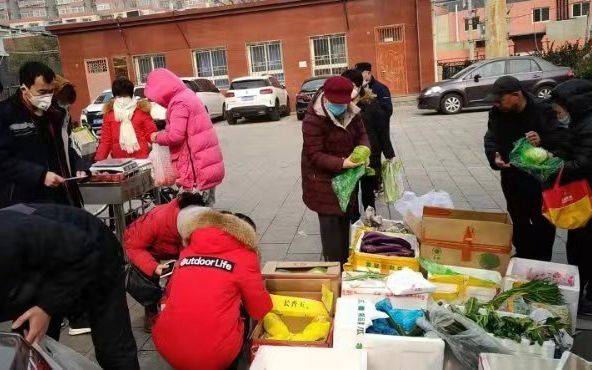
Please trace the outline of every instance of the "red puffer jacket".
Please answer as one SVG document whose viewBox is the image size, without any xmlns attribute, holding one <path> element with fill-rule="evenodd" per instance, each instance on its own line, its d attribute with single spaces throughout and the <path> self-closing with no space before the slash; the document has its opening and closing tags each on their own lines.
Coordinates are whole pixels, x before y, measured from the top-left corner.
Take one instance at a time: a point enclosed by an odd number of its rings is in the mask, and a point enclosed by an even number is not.
<svg viewBox="0 0 592 370">
<path fill-rule="evenodd" d="M 140 149 L 132 153 L 128 153 L 122 149 L 119 143 L 121 122 L 117 121 L 113 109 L 113 99 L 105 105 L 104 112 L 104 119 L 101 131 L 101 136 L 95 157 L 96 161 L 105 160 L 110 154 L 112 158 L 129 158 L 144 159 L 148 157 L 150 150 L 149 146 L 151 134 L 158 131 L 150 115 L 151 103 L 145 100 L 139 101 L 131 120 Z"/>
<path fill-rule="evenodd" d="M 315 97 L 309 107 L 302 124 L 303 142 L 301 165 L 303 200 L 309 209 L 318 213 L 328 215 L 343 215 L 336 196 L 332 188 L 331 181 L 333 177 L 343 171 L 342 167 L 344 159 L 348 157 L 356 146 L 361 145 L 369 146 L 368 138 L 360 114 L 360 109 L 351 103 L 345 115 L 343 125 L 330 116 L 322 104 L 323 95 L 322 90 Z M 357 207 L 357 194 L 353 194 L 350 203 L 350 207 Z"/>
<path fill-rule="evenodd" d="M 183 250 L 167 287 L 163 301 L 164 308 L 158 317 L 152 331 L 155 345 L 159 353 L 177 370 L 219 370 L 228 368 L 238 354 L 242 345 L 244 326 L 240 313 L 241 302 L 251 317 L 260 321 L 272 308 L 271 298 L 266 290 L 260 268 L 256 246 L 257 238 L 256 233 L 250 225 L 232 215 L 226 215 L 213 211 L 206 211 L 198 216 L 189 246 Z"/>
<path fill-rule="evenodd" d="M 144 273 L 149 276 L 152 276 L 158 264 L 158 260 L 177 259 L 182 244 L 177 227 L 177 217 L 179 213 L 179 207 L 178 202 L 176 199 L 167 204 L 161 205 L 156 207 L 148 213 L 137 220 L 126 229 L 124 236 L 124 246 L 131 263 L 136 266 Z"/>
</svg>

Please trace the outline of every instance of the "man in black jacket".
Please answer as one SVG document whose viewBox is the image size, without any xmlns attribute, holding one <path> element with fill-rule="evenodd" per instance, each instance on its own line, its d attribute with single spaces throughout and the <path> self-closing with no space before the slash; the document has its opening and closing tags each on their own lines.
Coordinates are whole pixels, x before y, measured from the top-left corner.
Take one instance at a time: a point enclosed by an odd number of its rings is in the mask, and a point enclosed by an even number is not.
<svg viewBox="0 0 592 370">
<path fill-rule="evenodd" d="M 23 65 L 19 71 L 21 87 L 12 97 L 0 103 L 0 178 L 0 207 L 23 202 L 44 202 L 81 206 L 81 197 L 76 183 L 65 179 L 71 177 L 75 172 L 77 176 L 83 175 L 87 167 L 69 144 L 69 140 L 64 134 L 64 111 L 52 104 L 54 72 L 44 64 L 36 62 L 30 62 Z"/>
<path fill-rule="evenodd" d="M 484 138 L 485 153 L 492 168 L 501 171 L 501 186 L 507 202 L 507 209 L 513 221 L 513 241 L 517 257 L 547 261 L 551 260 L 556 228 L 542 215 L 542 185 L 535 177 L 509 165 L 509 155 L 518 139 L 525 137 L 535 146 L 546 145 L 554 147 L 553 133 L 557 126 L 556 117 L 550 105 L 544 102 L 536 101 L 534 97 L 525 92 L 516 78 L 509 76 L 502 76 L 494 83 L 490 97 L 495 104 L 489 113 L 488 129 Z"/>
<path fill-rule="evenodd" d="M 54 204 L 19 204 L 0 210 L 0 321 L 13 320 L 13 329 L 26 329 L 25 338 L 30 342 L 37 342 L 44 336 L 52 319 L 84 311 L 89 312 L 92 337 L 98 362 L 104 369 L 139 369 L 136 344 L 132 333 L 124 283 L 123 255 L 121 246 L 111 231 L 98 219 L 82 209 Z"/>
<path fill-rule="evenodd" d="M 364 81 L 364 86 L 368 86 L 373 92 L 377 96 L 377 100 L 384 111 L 386 120 L 389 121 L 391 116 L 393 112 L 393 108 L 390 91 L 387 86 L 376 80 L 372 73 L 372 65 L 367 62 L 362 62 L 356 64 L 355 68 L 362 73 Z"/>
</svg>

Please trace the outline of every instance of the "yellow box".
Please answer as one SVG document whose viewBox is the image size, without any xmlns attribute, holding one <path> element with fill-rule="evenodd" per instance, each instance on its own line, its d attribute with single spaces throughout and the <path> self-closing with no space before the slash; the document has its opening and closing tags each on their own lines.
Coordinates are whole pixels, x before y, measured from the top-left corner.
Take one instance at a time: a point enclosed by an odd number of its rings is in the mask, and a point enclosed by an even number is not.
<svg viewBox="0 0 592 370">
<path fill-rule="evenodd" d="M 419 257 L 419 248 L 417 240 L 415 236 L 410 234 L 379 232 L 383 235 L 402 238 L 408 240 L 415 252 L 415 257 L 407 257 L 385 256 L 361 252 L 360 249 L 363 237 L 365 233 L 360 237 L 349 257 L 348 262 L 344 266 L 344 270 L 349 271 L 366 271 L 387 274 L 393 271 L 401 270 L 402 268 L 407 267 L 415 271 L 419 271 L 419 262 L 417 258 Z"/>
</svg>

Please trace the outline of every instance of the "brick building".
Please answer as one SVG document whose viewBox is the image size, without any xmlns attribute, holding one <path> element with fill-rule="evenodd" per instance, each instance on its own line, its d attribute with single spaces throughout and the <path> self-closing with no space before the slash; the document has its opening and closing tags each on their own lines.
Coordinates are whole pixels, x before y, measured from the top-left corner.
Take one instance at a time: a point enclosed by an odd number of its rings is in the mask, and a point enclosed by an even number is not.
<svg viewBox="0 0 592 370">
<path fill-rule="evenodd" d="M 375 66 L 375 75 L 390 87 L 393 93 L 399 95 L 417 92 L 435 79 L 430 0 L 267 0 L 261 2 L 201 9 L 131 18 L 50 27 L 50 31 L 58 36 L 64 74 L 76 84 L 80 96 L 74 108 L 76 113 L 102 90 L 109 88 L 111 80 L 118 75 L 126 75 L 138 83 L 144 82 L 147 74 L 155 67 L 166 67 L 181 76 L 197 76 L 209 78 L 221 89 L 226 88 L 232 78 L 246 75 L 275 74 L 286 86 L 293 101 L 302 81 L 314 75 L 337 73 L 359 61 L 371 61 Z"/>
</svg>

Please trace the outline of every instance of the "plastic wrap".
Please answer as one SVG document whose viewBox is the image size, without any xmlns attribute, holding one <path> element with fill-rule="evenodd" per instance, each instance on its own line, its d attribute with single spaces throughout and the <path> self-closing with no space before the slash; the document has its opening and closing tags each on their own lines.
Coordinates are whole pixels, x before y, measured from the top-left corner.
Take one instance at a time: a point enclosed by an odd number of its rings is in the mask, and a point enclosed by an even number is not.
<svg viewBox="0 0 592 370">
<path fill-rule="evenodd" d="M 100 370 L 101 367 L 89 359 L 85 357 L 68 347 L 56 341 L 48 336 L 47 335 L 39 345 L 48 356 L 64 369 L 73 370 Z"/>
<path fill-rule="evenodd" d="M 149 158 L 152 164 L 152 176 L 156 186 L 171 186 L 175 184 L 177 176 L 177 174 L 172 164 L 170 152 L 168 147 L 155 144 L 154 143 L 152 149 L 149 155 Z"/>
<path fill-rule="evenodd" d="M 401 160 L 397 158 L 383 161 L 382 166 L 382 180 L 383 184 L 382 197 L 386 203 L 392 203 L 400 199 L 404 192 L 403 167 Z"/>
</svg>

